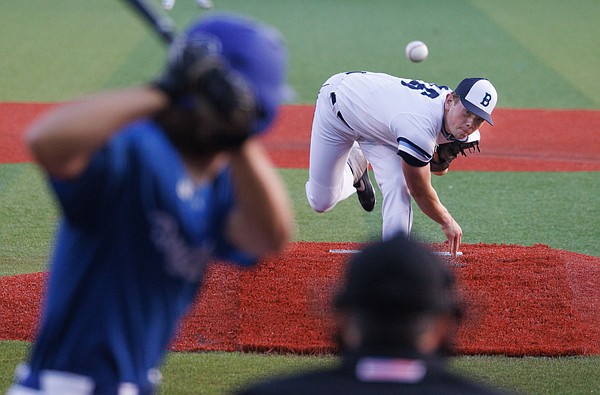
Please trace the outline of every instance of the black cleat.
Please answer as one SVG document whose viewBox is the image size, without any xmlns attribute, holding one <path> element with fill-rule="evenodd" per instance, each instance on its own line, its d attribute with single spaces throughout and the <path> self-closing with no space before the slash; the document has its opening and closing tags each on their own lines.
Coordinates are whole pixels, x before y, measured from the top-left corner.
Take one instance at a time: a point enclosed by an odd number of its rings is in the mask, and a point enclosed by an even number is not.
<svg viewBox="0 0 600 395">
<path fill-rule="evenodd" d="M 347 162 L 354 176 L 354 183 L 353 185 L 356 189 L 359 202 L 365 211 L 372 212 L 376 204 L 376 196 L 374 187 L 369 177 L 368 168 L 368 162 L 361 150 L 357 147 L 353 147 L 349 155 Z"/>
</svg>

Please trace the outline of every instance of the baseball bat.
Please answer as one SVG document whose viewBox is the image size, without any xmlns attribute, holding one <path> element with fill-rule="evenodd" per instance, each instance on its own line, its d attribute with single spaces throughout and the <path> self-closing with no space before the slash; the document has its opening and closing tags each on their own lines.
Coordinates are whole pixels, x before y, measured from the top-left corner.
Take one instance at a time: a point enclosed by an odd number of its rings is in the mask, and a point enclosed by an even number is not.
<svg viewBox="0 0 600 395">
<path fill-rule="evenodd" d="M 123 0 L 132 7 L 135 12 L 162 38 L 162 40 L 168 44 L 172 43 L 176 34 L 174 24 L 170 17 L 164 14 L 159 13 L 144 0 Z"/>
</svg>

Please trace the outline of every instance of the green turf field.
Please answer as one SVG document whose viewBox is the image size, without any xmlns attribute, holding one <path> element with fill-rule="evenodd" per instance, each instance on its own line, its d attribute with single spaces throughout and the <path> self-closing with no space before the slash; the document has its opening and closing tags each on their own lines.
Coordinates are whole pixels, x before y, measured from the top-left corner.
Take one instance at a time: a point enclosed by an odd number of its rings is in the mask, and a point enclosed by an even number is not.
<svg viewBox="0 0 600 395">
<path fill-rule="evenodd" d="M 345 70 L 368 69 L 455 86 L 465 76 L 487 76 L 499 91 L 499 108 L 600 109 L 600 23 L 600 2 L 595 0 L 408 0 L 306 0 L 215 0 L 218 10 L 233 10 L 250 14 L 277 26 L 283 33 L 290 49 L 290 82 L 298 93 L 294 103 L 311 104 L 321 83 L 332 74 Z M 15 2 L 5 0 L 0 3 L 0 102 L 59 102 L 101 89 L 143 83 L 154 77 L 162 66 L 165 50 L 159 41 L 118 1 L 26 0 Z M 458 172 L 435 180 L 436 188 L 465 231 L 465 242 L 544 244 L 599 257 L 600 216 L 599 173 L 527 173 Z M 0 276 L 44 270 L 57 213 L 40 174 L 32 164 L 1 164 L 0 169 Z M 166 394 L 192 393 L 219 394 L 254 378 L 277 371 L 313 367 L 334 362 L 329 358 L 207 353 L 198 354 L 170 354 L 164 369 Z M 462 357 L 454 360 L 457 368 L 502 385 L 518 388 L 530 394 L 579 394 L 599 392 L 600 358 L 534 358 Z M 298 225 L 297 239 L 311 241 L 360 241 L 380 234 L 379 211 L 369 214 L 359 211 L 354 201 L 344 202 L 325 217 L 311 212 L 303 196 L 307 170 L 281 170 L 293 197 Z M 9 386 L 15 365 L 24 357 L 28 344 L 16 342 L 0 342 L 0 393 Z M 415 38 L 428 42 L 430 53 L 428 60 L 415 65 L 404 59 L 404 45 Z M 180 28 L 201 13 L 192 0 L 179 0 L 171 14 Z M 428 240 L 442 241 L 440 229 L 416 210 L 414 230 Z"/>
<path fill-rule="evenodd" d="M 299 103 L 312 103 L 320 84 L 332 74 L 346 70 L 364 69 L 423 79 L 455 87 L 464 76 L 479 75 L 489 77 L 499 92 L 499 106 L 507 108 L 600 108 L 598 69 L 600 57 L 598 17 L 600 13 L 600 3 L 594 0 L 575 0 L 568 2 L 556 0 L 413 0 L 399 2 L 395 0 L 325 0 L 292 1 L 288 0 L 216 0 L 217 10 L 234 10 L 256 16 L 278 27 L 286 37 L 290 52 L 290 81 L 297 91 Z M 0 47 L 0 101 L 60 101 L 101 88 L 120 86 L 148 80 L 161 68 L 164 52 L 160 42 L 117 0 L 90 2 L 28 0 L 20 2 L 1 2 Z M 414 39 L 420 39 L 429 44 L 430 56 L 424 63 L 412 64 L 403 57 L 404 45 Z M 180 0 L 171 13 L 180 29 L 201 13 L 191 0 Z"/>
</svg>

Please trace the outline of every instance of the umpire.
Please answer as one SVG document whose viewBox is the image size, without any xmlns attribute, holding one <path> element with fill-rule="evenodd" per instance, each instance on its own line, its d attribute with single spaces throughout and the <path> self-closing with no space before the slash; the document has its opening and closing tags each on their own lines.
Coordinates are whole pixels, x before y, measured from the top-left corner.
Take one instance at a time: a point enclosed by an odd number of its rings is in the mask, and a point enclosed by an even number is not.
<svg viewBox="0 0 600 395">
<path fill-rule="evenodd" d="M 450 372 L 446 367 L 445 358 L 451 349 L 461 314 L 461 309 L 452 273 L 436 256 L 417 243 L 400 234 L 391 239 L 368 246 L 349 261 L 342 288 L 335 298 L 337 338 L 342 356 L 340 365 L 325 370 L 305 373 L 264 382 L 246 389 L 242 395 L 291 394 L 331 395 L 343 394 L 501 394 L 501 391 Z"/>
</svg>

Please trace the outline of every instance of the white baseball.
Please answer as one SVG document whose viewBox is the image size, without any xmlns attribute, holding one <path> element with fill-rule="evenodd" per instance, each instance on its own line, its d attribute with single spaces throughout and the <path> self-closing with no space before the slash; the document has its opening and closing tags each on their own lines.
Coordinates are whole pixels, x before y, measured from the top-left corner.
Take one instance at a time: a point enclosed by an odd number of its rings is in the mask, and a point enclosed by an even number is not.
<svg viewBox="0 0 600 395">
<path fill-rule="evenodd" d="M 170 10 L 174 7 L 175 1 L 176 0 L 162 0 L 162 7 L 166 10 Z"/>
<path fill-rule="evenodd" d="M 212 0 L 196 0 L 197 5 L 202 9 L 208 10 L 214 7 L 214 4 Z"/>
<path fill-rule="evenodd" d="M 405 54 L 407 58 L 413 62 L 420 62 L 427 58 L 428 54 L 428 47 L 424 42 L 420 41 L 413 41 L 406 45 Z"/>
</svg>

